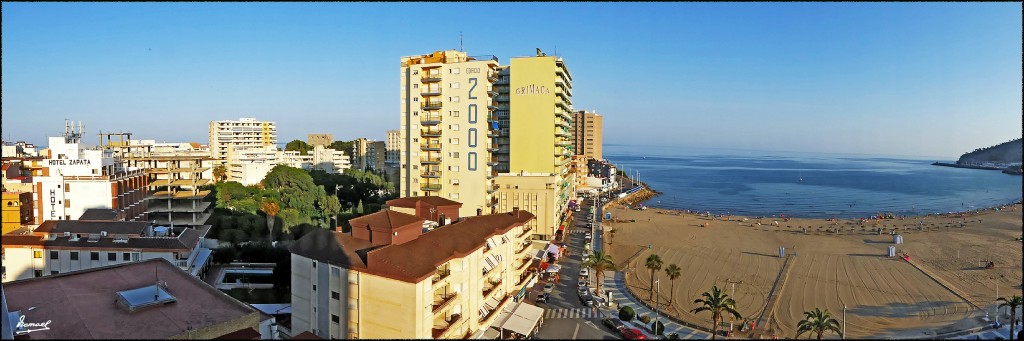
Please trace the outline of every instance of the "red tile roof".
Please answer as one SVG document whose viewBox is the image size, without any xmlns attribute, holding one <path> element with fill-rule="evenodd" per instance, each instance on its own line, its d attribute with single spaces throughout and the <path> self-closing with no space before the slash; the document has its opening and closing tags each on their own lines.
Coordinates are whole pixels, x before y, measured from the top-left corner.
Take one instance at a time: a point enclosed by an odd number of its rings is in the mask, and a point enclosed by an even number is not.
<svg viewBox="0 0 1024 341">
<path fill-rule="evenodd" d="M 506 233 L 514 227 L 523 225 L 535 217 L 532 213 L 520 210 L 516 216 L 511 213 L 485 215 L 467 218 L 457 223 L 438 228 L 419 236 L 413 240 L 400 245 L 393 244 L 371 249 L 370 243 L 340 232 L 318 229 L 299 239 L 289 250 L 295 254 L 355 270 L 413 283 L 419 282 L 434 274 L 436 268 L 453 258 L 465 256 L 484 246 L 487 238 Z"/>
<path fill-rule="evenodd" d="M 415 223 L 422 224 L 424 220 L 416 216 L 395 211 L 387 210 L 383 210 L 367 215 L 362 216 L 349 220 L 349 224 L 354 227 L 358 226 L 362 227 L 368 225 L 374 230 L 389 230 Z"/>
<path fill-rule="evenodd" d="M 291 339 L 308 340 L 322 340 L 324 339 L 308 331 L 305 331 L 301 333 L 291 338 Z"/>
<path fill-rule="evenodd" d="M 238 340 L 260 340 L 261 338 L 260 332 L 251 327 L 249 327 L 214 338 L 215 339 Z"/>
<path fill-rule="evenodd" d="M 434 206 L 450 206 L 455 205 L 461 207 L 462 203 L 437 196 L 420 196 L 416 197 L 406 197 L 394 199 L 387 201 L 385 205 L 397 207 L 415 208 L 415 202 L 422 201 Z"/>
</svg>

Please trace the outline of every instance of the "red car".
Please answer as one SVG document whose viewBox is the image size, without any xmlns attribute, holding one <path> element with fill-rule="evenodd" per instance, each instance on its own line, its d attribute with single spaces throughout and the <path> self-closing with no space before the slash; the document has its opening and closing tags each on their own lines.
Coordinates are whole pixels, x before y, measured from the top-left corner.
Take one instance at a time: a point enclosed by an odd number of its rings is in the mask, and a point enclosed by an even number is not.
<svg viewBox="0 0 1024 341">
<path fill-rule="evenodd" d="M 646 336 L 638 329 L 634 328 L 623 328 L 619 330 L 623 338 L 630 340 L 645 340 Z"/>
</svg>

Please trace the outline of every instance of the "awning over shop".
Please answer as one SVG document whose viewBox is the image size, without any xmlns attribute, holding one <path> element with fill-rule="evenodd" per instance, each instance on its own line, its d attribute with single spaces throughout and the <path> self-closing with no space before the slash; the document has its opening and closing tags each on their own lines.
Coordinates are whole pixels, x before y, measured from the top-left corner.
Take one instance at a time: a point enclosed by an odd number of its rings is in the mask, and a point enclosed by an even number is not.
<svg viewBox="0 0 1024 341">
<path fill-rule="evenodd" d="M 560 271 L 560 265 L 554 264 L 552 264 L 548 266 L 546 270 L 549 273 L 555 273 Z"/>
<path fill-rule="evenodd" d="M 545 250 L 537 250 L 536 254 L 534 256 L 535 259 L 539 259 L 543 260 L 546 252 L 548 252 Z"/>
<path fill-rule="evenodd" d="M 536 328 L 544 313 L 544 309 L 523 302 L 519 302 L 503 322 L 500 326 L 501 329 L 517 333 L 526 336 L 530 336 Z"/>
<path fill-rule="evenodd" d="M 557 245 L 549 244 L 547 248 L 547 252 L 557 255 L 559 255 L 560 250 L 558 246 Z"/>
<path fill-rule="evenodd" d="M 550 265 L 550 264 L 546 262 L 543 262 L 540 264 L 540 268 L 542 271 L 547 270 Z"/>
</svg>

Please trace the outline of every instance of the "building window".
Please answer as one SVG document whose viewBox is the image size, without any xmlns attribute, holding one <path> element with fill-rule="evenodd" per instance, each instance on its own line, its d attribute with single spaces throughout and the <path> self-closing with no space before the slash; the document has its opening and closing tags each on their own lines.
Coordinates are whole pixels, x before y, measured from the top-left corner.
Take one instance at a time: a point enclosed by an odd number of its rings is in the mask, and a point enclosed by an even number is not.
<svg viewBox="0 0 1024 341">
<path fill-rule="evenodd" d="M 451 102 L 458 102 L 460 101 L 460 97 L 458 96 L 452 96 L 454 97 L 450 97 L 449 100 Z"/>
<path fill-rule="evenodd" d="M 41 251 L 33 251 L 33 258 L 36 259 L 41 259 L 42 257 L 43 252 Z"/>
<path fill-rule="evenodd" d="M 130 253 L 125 252 L 125 253 L 122 254 L 122 260 L 127 262 L 128 261 L 130 260 Z"/>
<path fill-rule="evenodd" d="M 314 259 L 312 262 L 312 267 L 315 268 L 317 267 L 317 263 Z"/>
<path fill-rule="evenodd" d="M 337 323 L 335 324 L 340 324 L 340 319 L 338 315 L 332 314 L 331 316 L 332 322 Z"/>
<path fill-rule="evenodd" d="M 74 261 L 80 260 L 79 259 L 79 254 L 77 251 L 74 251 L 70 252 L 70 259 Z"/>
<path fill-rule="evenodd" d="M 460 69 L 456 67 L 457 68 L 451 68 L 450 71 L 451 74 L 458 74 L 460 73 Z"/>
<path fill-rule="evenodd" d="M 108 261 L 116 261 L 116 253 L 112 252 L 108 252 L 107 254 L 108 258 L 107 256 Z"/>
<path fill-rule="evenodd" d="M 99 254 L 99 252 L 91 252 L 90 256 L 92 261 L 97 261 L 100 259 Z"/>
<path fill-rule="evenodd" d="M 55 260 L 59 258 L 59 254 L 58 251 L 50 251 L 50 258 L 51 260 Z"/>
<path fill-rule="evenodd" d="M 318 286 L 314 284 L 312 287 L 312 290 L 315 291 L 316 291 L 317 287 Z"/>
<path fill-rule="evenodd" d="M 455 117 L 459 117 L 460 115 L 459 111 L 452 111 L 452 116 Z"/>
<path fill-rule="evenodd" d="M 450 88 L 457 89 L 460 87 L 460 86 L 458 82 L 453 82 L 455 83 L 450 83 Z"/>
<path fill-rule="evenodd" d="M 452 138 L 451 140 L 450 138 L 450 143 L 454 145 L 458 145 L 459 143 L 459 139 L 457 138 Z"/>
<path fill-rule="evenodd" d="M 340 300 L 340 293 L 335 291 L 331 291 L 331 298 L 335 300 Z"/>
<path fill-rule="evenodd" d="M 449 128 L 454 131 L 458 131 L 459 129 L 459 125 L 457 124 L 453 124 L 455 125 L 450 125 Z"/>
<path fill-rule="evenodd" d="M 65 184 L 64 187 L 65 193 L 70 192 L 70 184 Z M 59 185 L 58 186 L 59 188 Z"/>
<path fill-rule="evenodd" d="M 452 158 L 457 158 L 459 157 L 459 153 L 457 152 L 452 152 L 451 155 Z"/>
<path fill-rule="evenodd" d="M 413 88 L 418 88 L 418 84 L 413 84 Z"/>
</svg>

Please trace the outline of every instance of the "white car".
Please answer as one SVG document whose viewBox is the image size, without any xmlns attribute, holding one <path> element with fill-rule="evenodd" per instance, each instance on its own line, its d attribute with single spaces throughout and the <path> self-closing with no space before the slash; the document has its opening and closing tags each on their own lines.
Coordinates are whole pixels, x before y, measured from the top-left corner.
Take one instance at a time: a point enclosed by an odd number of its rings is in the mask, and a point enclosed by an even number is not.
<svg viewBox="0 0 1024 341">
<path fill-rule="evenodd" d="M 552 292 L 555 284 L 550 282 L 544 285 L 543 292 L 546 293 L 550 293 Z"/>
<path fill-rule="evenodd" d="M 581 277 L 585 277 L 589 276 L 589 270 L 585 268 L 583 269 L 581 269 L 579 275 Z"/>
</svg>

